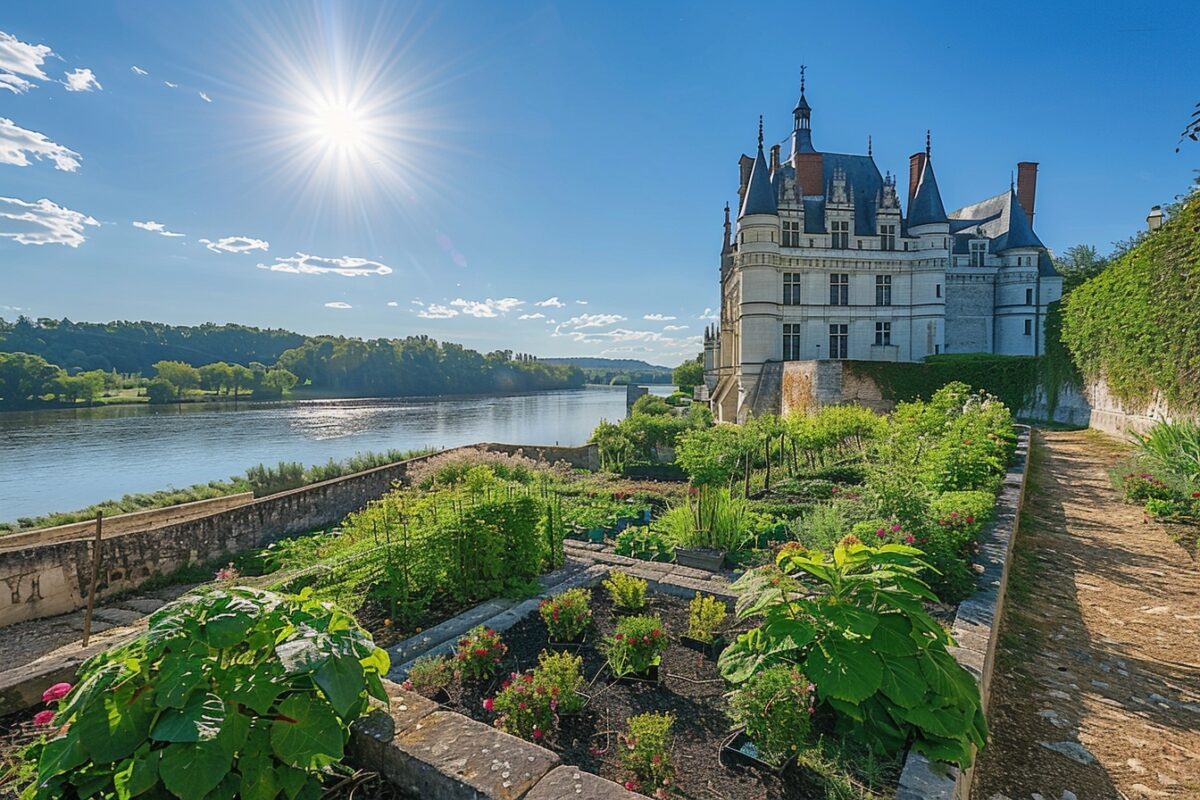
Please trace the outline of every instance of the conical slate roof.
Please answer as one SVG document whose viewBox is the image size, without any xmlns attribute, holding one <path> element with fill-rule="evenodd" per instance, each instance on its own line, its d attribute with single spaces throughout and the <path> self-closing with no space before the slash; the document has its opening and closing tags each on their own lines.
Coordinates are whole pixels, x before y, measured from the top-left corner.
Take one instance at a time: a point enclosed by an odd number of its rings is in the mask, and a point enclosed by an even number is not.
<svg viewBox="0 0 1200 800">
<path fill-rule="evenodd" d="M 944 223 L 948 221 L 930 159 L 926 158 L 923 170 L 920 177 L 917 190 L 909 206 L 907 222 L 910 228 L 916 226 L 934 223 Z"/>
<path fill-rule="evenodd" d="M 777 214 L 777 206 L 775 192 L 771 184 L 769 170 L 764 155 L 762 144 L 760 140 L 755 161 L 753 165 L 742 207 L 738 218 L 751 214 Z"/>
</svg>

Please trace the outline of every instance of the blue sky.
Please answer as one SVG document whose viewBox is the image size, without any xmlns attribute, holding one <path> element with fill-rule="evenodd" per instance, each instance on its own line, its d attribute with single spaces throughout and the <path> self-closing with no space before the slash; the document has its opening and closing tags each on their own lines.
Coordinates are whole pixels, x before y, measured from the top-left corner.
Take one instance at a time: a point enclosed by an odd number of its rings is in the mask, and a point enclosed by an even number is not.
<svg viewBox="0 0 1200 800">
<path fill-rule="evenodd" d="M 768 140 L 787 136 L 801 62 L 807 64 L 815 146 L 833 152 L 864 152 L 869 133 L 880 169 L 907 175 L 907 159 L 933 130 L 933 156 L 946 206 L 957 208 L 1003 190 L 1017 160 L 1040 161 L 1036 229 L 1053 250 L 1088 241 L 1104 249 L 1142 227 L 1149 205 L 1169 201 L 1191 182 L 1200 146 L 1174 147 L 1200 90 L 1192 75 L 1200 3 L 823 4 L 450 2 L 434 3 L 8 2 L 0 15 L 0 315 L 239 323 L 369 337 L 423 333 L 482 349 L 508 348 L 544 355 L 603 354 L 673 364 L 697 350 L 707 310 L 716 305 L 721 209 L 736 193 L 738 156 L 754 147 L 758 113 L 765 114 Z"/>
</svg>

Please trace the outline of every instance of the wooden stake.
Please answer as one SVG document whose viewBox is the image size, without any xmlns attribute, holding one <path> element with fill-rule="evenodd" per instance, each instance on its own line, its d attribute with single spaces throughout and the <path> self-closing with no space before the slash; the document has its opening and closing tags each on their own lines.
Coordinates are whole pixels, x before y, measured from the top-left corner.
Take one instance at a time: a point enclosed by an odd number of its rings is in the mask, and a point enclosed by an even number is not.
<svg viewBox="0 0 1200 800">
<path fill-rule="evenodd" d="M 83 630 L 82 647 L 86 648 L 89 641 L 100 567 L 102 540 L 102 525 L 103 511 L 97 511 L 90 586 Z"/>
</svg>

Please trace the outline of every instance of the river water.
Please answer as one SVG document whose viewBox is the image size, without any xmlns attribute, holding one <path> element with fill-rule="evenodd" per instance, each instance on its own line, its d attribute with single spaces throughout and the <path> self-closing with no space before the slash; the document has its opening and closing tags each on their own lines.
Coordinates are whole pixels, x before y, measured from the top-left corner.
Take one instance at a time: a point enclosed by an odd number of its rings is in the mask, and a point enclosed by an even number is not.
<svg viewBox="0 0 1200 800">
<path fill-rule="evenodd" d="M 535 393 L 503 397 L 317 400 L 266 404 L 216 405 L 186 405 L 179 407 L 118 406 L 80 410 L 0 413 L 0 521 L 80 508 L 129 493 L 145 492 L 229 478 L 255 464 L 294 461 L 310 464 L 345 458 L 357 452 L 454 446 L 482 441 L 569 446 L 583 444 L 600 419 L 619 420 L 625 416 L 625 387 L 596 387 L 578 390 Z M 668 394 L 672 387 L 652 387 L 655 394 Z"/>
</svg>

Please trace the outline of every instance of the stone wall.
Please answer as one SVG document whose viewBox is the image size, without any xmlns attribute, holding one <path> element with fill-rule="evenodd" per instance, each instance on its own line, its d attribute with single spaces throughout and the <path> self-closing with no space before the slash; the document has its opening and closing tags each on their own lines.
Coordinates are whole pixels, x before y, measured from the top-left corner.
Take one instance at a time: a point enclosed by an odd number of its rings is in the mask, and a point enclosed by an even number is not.
<svg viewBox="0 0 1200 800">
<path fill-rule="evenodd" d="M 1088 384 L 1084 393 L 1090 406 L 1089 426 L 1093 428 L 1123 439 L 1131 432 L 1144 433 L 1159 422 L 1187 417 L 1196 418 L 1196 415 L 1181 415 L 1173 412 L 1165 401 L 1158 397 L 1145 404 L 1135 406 L 1126 404 L 1112 395 L 1105 381 L 1101 379 Z"/>
<path fill-rule="evenodd" d="M 823 406 L 850 403 L 864 406 L 880 413 L 887 413 L 893 409 L 895 404 L 885 398 L 880 388 L 871 378 L 857 374 L 850 366 L 852 362 L 833 360 L 785 361 L 783 372 L 781 396 L 781 411 L 784 415 L 794 412 L 809 414 L 814 413 Z"/>
</svg>

